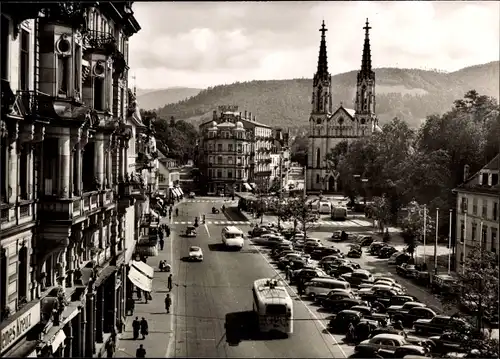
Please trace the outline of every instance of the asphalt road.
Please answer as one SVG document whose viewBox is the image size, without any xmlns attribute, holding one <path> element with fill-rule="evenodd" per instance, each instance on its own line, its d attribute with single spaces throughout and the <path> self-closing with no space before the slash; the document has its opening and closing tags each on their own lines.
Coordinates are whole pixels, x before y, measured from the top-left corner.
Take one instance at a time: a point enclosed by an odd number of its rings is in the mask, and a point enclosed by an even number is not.
<svg viewBox="0 0 500 359">
<path fill-rule="evenodd" d="M 197 238 L 186 238 L 179 236 L 185 229 L 186 225 L 172 224 L 173 283 L 174 340 L 168 344 L 167 357 L 258 357 L 262 358 L 329 357 L 342 358 L 352 354 L 352 347 L 337 344 L 343 337 L 335 337 L 326 332 L 324 327 L 326 321 L 317 319 L 320 315 L 295 296 L 292 288 L 289 289 L 295 299 L 294 312 L 294 332 L 288 339 L 264 339 L 253 336 L 243 339 L 236 345 L 227 343 L 227 337 L 233 337 L 238 334 L 229 328 L 227 334 L 225 328 L 226 315 L 245 325 L 248 312 L 252 310 L 252 300 L 251 287 L 255 279 L 274 276 L 278 274 L 257 248 L 247 242 L 242 252 L 226 252 L 220 250 L 220 233 L 223 226 L 211 224 L 199 225 Z M 201 217 L 205 213 L 207 222 L 222 220 L 226 219 L 223 214 L 211 215 L 212 206 L 220 208 L 224 202 L 219 201 L 215 204 L 209 202 L 187 203 L 179 206 L 179 217 L 174 217 L 171 221 L 193 221 L 195 216 Z M 192 263 L 183 261 L 192 245 L 201 247 L 204 254 L 204 262 Z M 246 232 L 250 226 L 238 226 Z"/>
</svg>

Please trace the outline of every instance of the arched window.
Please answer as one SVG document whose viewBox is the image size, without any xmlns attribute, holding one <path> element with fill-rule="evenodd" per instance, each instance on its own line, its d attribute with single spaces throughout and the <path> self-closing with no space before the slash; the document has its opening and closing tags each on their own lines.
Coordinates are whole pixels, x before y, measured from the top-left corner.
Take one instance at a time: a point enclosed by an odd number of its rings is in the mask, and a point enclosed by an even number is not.
<svg viewBox="0 0 500 359">
<path fill-rule="evenodd" d="M 316 176 L 316 183 L 320 183 L 320 176 L 318 173 Z"/>
<path fill-rule="evenodd" d="M 321 159 L 320 154 L 320 150 L 321 149 L 317 148 L 316 155 L 316 166 L 319 167 L 320 167 Z"/>
</svg>

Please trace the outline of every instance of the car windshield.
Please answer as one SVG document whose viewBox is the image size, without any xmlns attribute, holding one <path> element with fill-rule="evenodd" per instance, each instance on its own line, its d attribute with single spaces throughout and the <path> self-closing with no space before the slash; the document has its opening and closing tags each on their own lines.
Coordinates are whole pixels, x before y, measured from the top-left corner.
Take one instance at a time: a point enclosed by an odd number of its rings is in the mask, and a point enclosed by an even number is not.
<svg viewBox="0 0 500 359">
<path fill-rule="evenodd" d="M 193 247 L 195 246 L 191 247 L 190 246 L 190 251 L 193 252 L 197 252 L 201 250 L 199 247 Z"/>
</svg>

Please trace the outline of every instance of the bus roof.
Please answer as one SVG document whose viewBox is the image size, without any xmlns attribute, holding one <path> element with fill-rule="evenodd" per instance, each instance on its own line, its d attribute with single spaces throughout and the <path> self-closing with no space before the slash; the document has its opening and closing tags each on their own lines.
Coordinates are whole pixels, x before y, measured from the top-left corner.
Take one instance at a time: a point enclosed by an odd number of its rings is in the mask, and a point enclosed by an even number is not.
<svg viewBox="0 0 500 359">
<path fill-rule="evenodd" d="M 224 229 L 225 232 L 241 234 L 244 232 L 237 227 L 233 226 L 226 226 Z"/>
</svg>

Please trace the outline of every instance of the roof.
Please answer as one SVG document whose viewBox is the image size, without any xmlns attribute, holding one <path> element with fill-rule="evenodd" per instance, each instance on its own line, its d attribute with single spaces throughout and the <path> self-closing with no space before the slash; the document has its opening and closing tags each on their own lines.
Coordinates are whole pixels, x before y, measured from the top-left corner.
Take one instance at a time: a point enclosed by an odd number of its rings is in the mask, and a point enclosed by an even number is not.
<svg viewBox="0 0 500 359">
<path fill-rule="evenodd" d="M 331 118 L 335 116 L 339 111 L 343 112 L 352 119 L 354 119 L 354 118 L 356 111 L 352 109 L 344 108 L 341 104 L 334 112 L 334 113 L 329 116 Z"/>
<path fill-rule="evenodd" d="M 234 123 L 228 122 L 224 122 L 219 124 L 218 123 L 217 127 L 234 127 L 235 125 Z"/>
<path fill-rule="evenodd" d="M 484 170 L 495 172 L 497 172 L 497 175 L 500 168 L 500 154 L 497 154 L 495 157 L 477 172 L 473 175 L 469 177 L 466 181 L 453 190 L 455 191 L 462 192 L 473 192 L 481 194 L 492 195 L 498 195 L 500 192 L 500 181 L 495 185 L 492 186 L 485 184 L 482 185 L 478 183 L 478 179 L 482 174 Z"/>
</svg>

